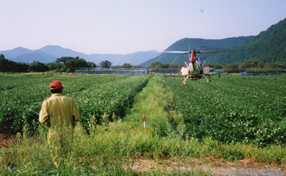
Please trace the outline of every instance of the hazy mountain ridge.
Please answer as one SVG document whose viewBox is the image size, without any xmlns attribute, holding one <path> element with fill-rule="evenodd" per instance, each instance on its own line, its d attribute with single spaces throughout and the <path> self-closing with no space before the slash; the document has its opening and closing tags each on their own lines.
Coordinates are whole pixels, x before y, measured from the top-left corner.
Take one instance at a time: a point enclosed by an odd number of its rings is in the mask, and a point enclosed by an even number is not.
<svg viewBox="0 0 286 176">
<path fill-rule="evenodd" d="M 49 45 L 42 48 L 36 50 L 32 50 L 21 47 L 16 48 L 11 50 L 0 51 L 0 54 L 2 54 L 8 59 L 13 61 L 18 62 L 30 63 L 36 60 L 43 63 L 47 63 L 54 62 L 58 58 L 66 56 L 75 57 L 79 57 L 92 62 L 99 64 L 101 61 L 108 60 L 114 65 L 121 65 L 125 63 L 129 63 L 133 65 L 138 65 L 159 55 L 160 53 L 156 51 L 149 51 L 137 52 L 129 54 L 87 54 L 79 52 L 64 48 L 60 46 L 53 45 Z"/>
<path fill-rule="evenodd" d="M 11 58 L 15 58 L 21 55 L 24 55 L 29 54 L 33 52 L 33 50 L 28 49 L 21 47 L 17 47 L 17 48 L 10 50 L 1 51 L 0 53 L 6 56 L 6 57 L 9 56 Z"/>
<path fill-rule="evenodd" d="M 55 61 L 55 57 L 51 55 L 45 53 L 39 50 L 37 51 L 33 51 L 29 53 L 21 55 L 19 55 L 13 59 L 10 59 L 17 62 L 30 63 L 37 60 L 40 62 L 44 63 L 48 63 L 53 62 Z M 41 58 L 40 60 L 37 58 Z M 5 53 L 4 55 L 6 56 Z"/>
</svg>

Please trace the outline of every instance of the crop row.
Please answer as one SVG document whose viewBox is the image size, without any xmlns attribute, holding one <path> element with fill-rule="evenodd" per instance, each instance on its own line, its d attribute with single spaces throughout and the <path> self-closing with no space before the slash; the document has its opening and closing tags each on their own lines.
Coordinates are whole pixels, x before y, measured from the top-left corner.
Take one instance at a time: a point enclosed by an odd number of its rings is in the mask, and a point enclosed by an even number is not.
<svg viewBox="0 0 286 176">
<path fill-rule="evenodd" d="M 220 78 L 213 79 L 212 83 L 208 85 L 202 80 L 190 82 L 186 87 L 180 85 L 182 81 L 176 80 L 169 80 L 169 84 L 172 88 L 174 93 L 174 105 L 175 109 L 183 114 L 184 120 L 187 127 L 186 133 L 191 136 L 199 138 L 211 137 L 213 139 L 227 143 L 234 142 L 253 143 L 260 146 L 271 144 L 285 145 L 286 141 L 286 78 L 284 74 L 280 76 L 237 77 L 228 76 Z"/>
<path fill-rule="evenodd" d="M 108 118 L 113 114 L 118 117 L 122 117 L 125 112 L 125 107 L 127 108 L 133 101 L 133 96 L 145 86 L 149 78 L 148 76 L 139 75 L 135 76 L 127 75 L 100 75 L 96 76 L 75 76 L 71 77 L 65 76 L 48 77 L 38 76 L 25 77 L 21 76 L 14 77 L 10 76 L 0 76 L 0 105 L 1 103 L 0 112 L 0 133 L 15 133 L 21 131 L 25 123 L 31 126 L 33 121 L 38 122 L 38 113 L 40 110 L 42 101 L 51 95 L 51 93 L 48 88 L 51 81 L 56 80 L 60 80 L 64 85 L 64 95 L 71 96 L 74 100 L 81 113 L 81 122 L 86 128 L 90 117 L 94 116 L 99 120 L 104 113 Z"/>
</svg>

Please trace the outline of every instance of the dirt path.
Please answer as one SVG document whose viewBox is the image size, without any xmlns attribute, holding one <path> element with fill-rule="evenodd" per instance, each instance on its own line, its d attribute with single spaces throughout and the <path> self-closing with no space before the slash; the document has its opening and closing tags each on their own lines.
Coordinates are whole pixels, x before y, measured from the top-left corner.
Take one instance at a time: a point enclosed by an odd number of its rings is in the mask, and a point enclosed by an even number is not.
<svg viewBox="0 0 286 176">
<path fill-rule="evenodd" d="M 282 176 L 286 175 L 286 163 L 282 164 L 278 164 L 262 162 L 258 162 L 254 160 L 246 160 L 246 159 L 233 162 L 222 160 L 224 159 L 204 158 L 199 159 L 195 158 L 190 158 L 187 162 L 183 161 L 179 161 L 176 159 L 173 160 L 169 159 L 164 160 L 160 160 L 156 162 L 154 160 L 146 159 L 141 159 L 133 164 L 133 169 L 137 171 L 147 171 L 153 168 L 158 168 L 164 170 L 180 169 L 182 171 L 189 171 L 198 169 L 203 171 L 210 172 L 214 175 L 235 175 L 268 176 Z"/>
<path fill-rule="evenodd" d="M 0 147 L 8 148 L 10 142 L 15 142 L 16 140 L 16 135 L 10 135 L 0 134 Z"/>
</svg>

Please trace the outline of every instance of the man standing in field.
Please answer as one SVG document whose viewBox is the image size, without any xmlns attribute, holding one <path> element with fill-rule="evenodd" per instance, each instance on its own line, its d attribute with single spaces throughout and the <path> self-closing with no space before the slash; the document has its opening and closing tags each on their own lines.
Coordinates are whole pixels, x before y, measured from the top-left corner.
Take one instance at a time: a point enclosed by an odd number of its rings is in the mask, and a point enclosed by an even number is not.
<svg viewBox="0 0 286 176">
<path fill-rule="evenodd" d="M 39 120 L 42 125 L 49 127 L 49 129 L 47 137 L 49 146 L 51 150 L 51 153 L 54 164 L 57 168 L 60 165 L 61 161 L 60 157 L 67 154 L 69 152 L 72 140 L 73 132 L 72 126 L 75 122 L 79 120 L 80 115 L 78 110 L 72 98 L 61 95 L 64 87 L 60 81 L 54 80 L 56 81 L 51 82 L 50 87 L 49 87 L 52 93 L 51 97 L 45 99 L 42 104 L 41 110 L 39 116 Z"/>
</svg>

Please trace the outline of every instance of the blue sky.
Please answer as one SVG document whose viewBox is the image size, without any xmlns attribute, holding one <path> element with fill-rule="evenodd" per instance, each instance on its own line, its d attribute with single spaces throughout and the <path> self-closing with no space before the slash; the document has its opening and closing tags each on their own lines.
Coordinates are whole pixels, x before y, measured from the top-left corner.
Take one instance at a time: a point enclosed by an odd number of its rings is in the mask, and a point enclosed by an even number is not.
<svg viewBox="0 0 286 176">
<path fill-rule="evenodd" d="M 31 49 L 38 49 L 47 45 L 60 45 L 60 46 L 89 54 L 94 53 L 109 53 L 124 54 L 139 51 L 155 50 L 162 51 L 179 39 L 186 38 L 223 39 L 222 38 L 253 35 L 257 35 L 272 25 L 286 18 L 286 0 L 0 0 L 0 51 L 5 50 L 12 49 L 19 46 Z"/>
</svg>

